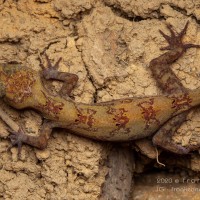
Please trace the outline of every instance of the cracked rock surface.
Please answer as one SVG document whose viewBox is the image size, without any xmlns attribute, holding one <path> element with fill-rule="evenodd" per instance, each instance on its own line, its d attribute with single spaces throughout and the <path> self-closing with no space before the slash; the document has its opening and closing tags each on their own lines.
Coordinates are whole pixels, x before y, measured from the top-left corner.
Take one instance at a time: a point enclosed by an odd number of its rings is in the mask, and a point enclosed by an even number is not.
<svg viewBox="0 0 200 200">
<path fill-rule="evenodd" d="M 75 101 L 87 103 L 109 101 L 120 98 L 162 94 L 152 77 L 148 66 L 150 61 L 161 54 L 160 47 L 165 46 L 165 42 L 159 33 L 159 29 L 167 32 L 165 24 L 170 22 L 179 32 L 183 27 L 188 19 L 190 23 L 184 42 L 200 44 L 200 1 L 144 0 L 139 1 L 125 0 L 85 0 L 81 1 L 73 0 L 29 0 L 0 0 L 0 63 L 7 63 L 15 62 L 40 71 L 39 56 L 45 51 L 49 56 L 52 62 L 56 62 L 61 56 L 63 59 L 58 70 L 77 74 L 79 78 L 78 84 L 73 93 Z M 4 123 L 0 120 L 0 199 L 30 200 L 35 199 L 53 199 L 82 200 L 86 199 L 95 200 L 99 197 L 108 169 L 105 160 L 109 152 L 107 144 L 79 137 L 64 130 L 54 130 L 47 148 L 43 151 L 27 146 L 23 146 L 21 161 L 17 157 L 17 149 L 12 147 L 11 151 L 6 151 L 10 143 L 7 138 L 8 132 Z M 200 157 L 197 151 L 183 158 L 166 152 L 160 155 L 159 160 L 166 165 L 165 169 L 157 164 L 155 158 L 149 158 L 137 149 L 134 154 L 135 184 L 132 185 L 132 199 L 140 200 L 145 199 L 167 199 L 166 194 L 170 194 L 168 188 L 176 187 L 183 188 L 182 192 L 170 191 L 171 199 L 175 193 L 176 199 L 197 199 L 196 193 L 183 189 L 187 188 L 199 188 L 198 184 L 191 180 L 199 177 L 200 165 Z M 177 62 L 173 64 L 172 68 L 183 84 L 189 89 L 200 87 L 199 75 L 200 71 L 200 50 L 190 48 Z M 174 136 L 173 140 L 184 146 L 198 143 L 200 136 L 200 113 L 197 107 L 188 117 L 187 122 L 183 124 Z M 7 106 L 3 101 L 0 106 L 19 124 L 23 124 L 26 131 L 31 134 L 37 134 L 42 122 L 41 115 L 30 109 L 19 111 Z M 162 181 L 171 181 L 180 180 L 177 185 L 162 184 Z M 56 81 L 53 85 L 56 92 L 60 86 Z M 158 187 L 164 187 L 163 190 L 158 191 Z M 154 151 L 151 147 L 148 151 Z"/>
</svg>

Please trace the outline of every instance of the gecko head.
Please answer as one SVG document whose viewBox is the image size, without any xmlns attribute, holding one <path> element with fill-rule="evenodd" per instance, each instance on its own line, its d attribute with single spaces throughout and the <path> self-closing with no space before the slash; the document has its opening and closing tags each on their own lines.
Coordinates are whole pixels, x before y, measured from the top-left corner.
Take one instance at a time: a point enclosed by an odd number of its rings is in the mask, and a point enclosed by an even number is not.
<svg viewBox="0 0 200 200">
<path fill-rule="evenodd" d="M 7 64 L 3 65 L 0 65 L 0 97 L 1 97 L 7 102 L 13 105 L 18 104 L 18 105 L 23 103 L 30 95 L 31 97 L 32 90 L 32 86 L 35 80 L 34 73 L 33 75 L 32 71 L 24 67 L 19 67 L 21 66 L 14 64 L 5 65 Z"/>
</svg>

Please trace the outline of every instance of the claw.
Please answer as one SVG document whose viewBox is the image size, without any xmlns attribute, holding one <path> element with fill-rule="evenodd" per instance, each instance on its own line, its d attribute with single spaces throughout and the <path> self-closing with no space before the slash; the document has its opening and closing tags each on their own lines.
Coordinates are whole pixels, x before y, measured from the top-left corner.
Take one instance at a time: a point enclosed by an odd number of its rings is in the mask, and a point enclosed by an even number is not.
<svg viewBox="0 0 200 200">
<path fill-rule="evenodd" d="M 53 68 L 53 67 L 49 58 L 47 54 L 46 53 L 44 54 L 47 61 L 47 68 Z"/>
<path fill-rule="evenodd" d="M 179 34 L 181 38 L 185 35 L 189 24 L 189 21 L 187 21 L 184 28 L 183 29 Z"/>
<path fill-rule="evenodd" d="M 169 30 L 171 34 L 171 37 L 175 37 L 176 35 L 176 34 L 172 28 L 172 25 L 168 24 L 167 27 Z"/>
<path fill-rule="evenodd" d="M 60 57 L 56 63 L 54 64 L 56 65 L 52 65 L 52 64 L 47 54 L 46 53 L 44 54 L 47 61 L 47 68 L 50 68 L 51 70 L 51 68 L 56 70 L 57 69 L 58 69 L 60 61 L 62 60 L 62 57 Z"/>
<path fill-rule="evenodd" d="M 62 60 L 62 57 L 60 57 L 57 62 L 56 62 L 54 66 L 52 66 L 52 68 L 57 69 L 58 69 L 60 61 Z"/>
<path fill-rule="evenodd" d="M 56 65 L 52 65 L 52 64 L 47 54 L 46 53 L 44 54 L 47 61 L 47 67 L 45 68 L 55 69 L 56 70 L 59 66 L 60 60 L 61 62 L 62 58 L 61 56 L 56 63 L 54 64 Z"/>
<path fill-rule="evenodd" d="M 160 34 L 169 42 L 171 38 L 170 36 L 166 35 L 163 31 L 159 30 Z"/>
<path fill-rule="evenodd" d="M 169 46 L 164 47 L 160 48 L 160 50 L 171 50 L 171 47 Z"/>
<path fill-rule="evenodd" d="M 185 49 L 192 48 L 200 48 L 200 45 L 192 44 L 185 44 L 183 45 Z"/>
<path fill-rule="evenodd" d="M 160 48 L 160 50 L 170 50 L 181 47 L 184 51 L 185 50 L 189 48 L 195 48 L 193 47 L 199 48 L 200 46 L 200 45 L 190 44 L 183 44 L 182 39 L 183 37 L 186 33 L 188 27 L 189 21 L 187 21 L 187 22 L 182 30 L 178 33 L 177 33 L 173 30 L 171 25 L 167 25 L 167 27 L 171 34 L 170 36 L 168 35 L 167 35 L 160 30 L 159 31 L 160 33 L 165 39 L 168 43 L 169 45 L 165 47 Z"/>
</svg>

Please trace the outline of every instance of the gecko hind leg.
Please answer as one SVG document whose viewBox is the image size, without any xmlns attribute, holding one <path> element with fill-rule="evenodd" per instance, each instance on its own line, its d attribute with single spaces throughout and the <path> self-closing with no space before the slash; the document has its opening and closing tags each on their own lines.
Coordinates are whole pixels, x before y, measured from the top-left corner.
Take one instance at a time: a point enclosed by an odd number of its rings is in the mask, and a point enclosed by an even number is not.
<svg viewBox="0 0 200 200">
<path fill-rule="evenodd" d="M 10 133 L 9 137 L 11 141 L 11 146 L 7 149 L 10 150 L 13 146 L 17 146 L 18 150 L 18 157 L 20 157 L 21 153 L 21 149 L 23 144 L 28 144 L 32 146 L 37 148 L 42 149 L 46 148 L 48 140 L 52 131 L 53 125 L 52 127 L 52 122 L 49 122 L 45 120 L 42 125 L 40 132 L 38 136 L 33 136 L 26 134 L 22 128 L 18 128 L 20 129 L 17 131 L 8 130 Z"/>
<path fill-rule="evenodd" d="M 76 74 L 64 72 L 59 72 L 58 70 L 59 64 L 62 58 L 59 58 L 55 65 L 52 65 L 52 64 L 47 54 L 44 54 L 47 61 L 47 66 L 45 67 L 42 63 L 40 59 L 40 65 L 42 69 L 41 73 L 43 78 L 47 80 L 57 80 L 63 82 L 63 84 L 59 92 L 59 93 L 61 96 L 70 97 L 72 91 L 76 85 L 78 80 L 78 76 Z"/>
<path fill-rule="evenodd" d="M 160 49 L 163 50 L 169 50 L 169 51 L 154 59 L 150 63 L 150 68 L 154 77 L 157 81 L 158 86 L 160 87 L 165 94 L 172 94 L 176 95 L 176 93 L 181 91 L 183 92 L 187 92 L 187 90 L 182 84 L 178 78 L 174 73 L 170 67 L 170 64 L 176 60 L 189 48 L 195 47 L 199 49 L 200 45 L 192 44 L 183 44 L 182 39 L 185 34 L 188 27 L 189 22 L 187 22 L 184 28 L 178 33 L 174 32 L 171 25 L 166 25 L 172 35 L 168 36 L 160 30 L 161 35 L 165 38 L 169 45 Z M 184 154 L 188 153 L 190 148 L 185 148 L 177 144 L 172 141 L 172 136 L 181 125 L 186 120 L 187 116 L 190 111 L 186 111 L 180 115 L 174 117 L 164 124 L 155 135 L 153 138 L 153 143 L 163 148 L 172 152 L 180 154 Z"/>
<path fill-rule="evenodd" d="M 169 45 L 160 49 L 163 50 L 170 50 L 156 58 L 151 60 L 149 67 L 151 71 L 153 76 L 157 82 L 157 84 L 163 92 L 163 93 L 168 94 L 175 94 L 178 92 L 183 91 L 181 92 L 186 92 L 187 90 L 180 81 L 176 75 L 173 71 L 170 66 L 170 64 L 174 63 L 177 59 L 181 57 L 184 52 L 189 48 L 195 47 L 200 49 L 200 45 L 192 44 L 184 44 L 182 41 L 183 37 L 186 33 L 186 32 L 189 22 L 187 22 L 184 28 L 178 33 L 174 32 L 171 25 L 167 25 L 167 27 L 172 35 L 167 35 L 160 30 L 159 30 L 162 36 L 164 37 L 168 44 Z"/>
<path fill-rule="evenodd" d="M 172 118 L 165 123 L 153 137 L 153 141 L 152 139 L 154 145 L 159 146 L 168 151 L 178 154 L 187 154 L 190 152 L 190 148 L 186 147 L 184 147 L 173 142 L 172 141 L 172 137 L 173 135 L 178 129 L 184 121 L 186 121 L 188 113 L 187 111 L 179 115 L 178 115 Z"/>
</svg>

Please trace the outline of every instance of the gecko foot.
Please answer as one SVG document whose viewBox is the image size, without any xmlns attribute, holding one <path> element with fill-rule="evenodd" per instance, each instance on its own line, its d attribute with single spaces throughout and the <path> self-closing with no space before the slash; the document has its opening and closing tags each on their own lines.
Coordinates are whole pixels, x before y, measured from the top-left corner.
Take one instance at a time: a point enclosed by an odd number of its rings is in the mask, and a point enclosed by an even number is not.
<svg viewBox="0 0 200 200">
<path fill-rule="evenodd" d="M 170 36 L 168 35 L 167 35 L 160 30 L 159 31 L 161 34 L 165 39 L 168 43 L 169 45 L 165 47 L 161 48 L 161 50 L 171 50 L 176 48 L 179 47 L 183 48 L 183 50 L 187 50 L 186 49 L 195 47 L 198 48 L 200 47 L 200 45 L 192 44 L 188 43 L 190 44 L 183 44 L 182 40 L 184 35 L 185 35 L 188 27 L 189 22 L 188 20 L 184 28 L 178 33 L 173 30 L 171 25 L 167 25 L 167 27 L 171 34 Z"/>
<path fill-rule="evenodd" d="M 52 65 L 52 64 L 49 58 L 46 53 L 44 54 L 47 61 L 47 66 L 45 67 L 43 63 L 42 63 L 40 59 L 40 65 L 42 69 L 42 76 L 47 80 L 55 78 L 56 79 L 57 74 L 57 70 L 59 66 L 59 64 L 62 59 L 61 56 L 58 60 L 55 64 L 56 65 Z"/>
<path fill-rule="evenodd" d="M 25 141 L 27 136 L 26 136 L 21 128 L 16 132 L 16 131 L 9 130 L 10 134 L 9 137 L 11 141 L 11 145 L 8 149 L 8 152 L 13 146 L 17 146 L 18 148 L 18 157 L 20 157 L 21 156 L 21 152 L 23 141 Z"/>
</svg>

